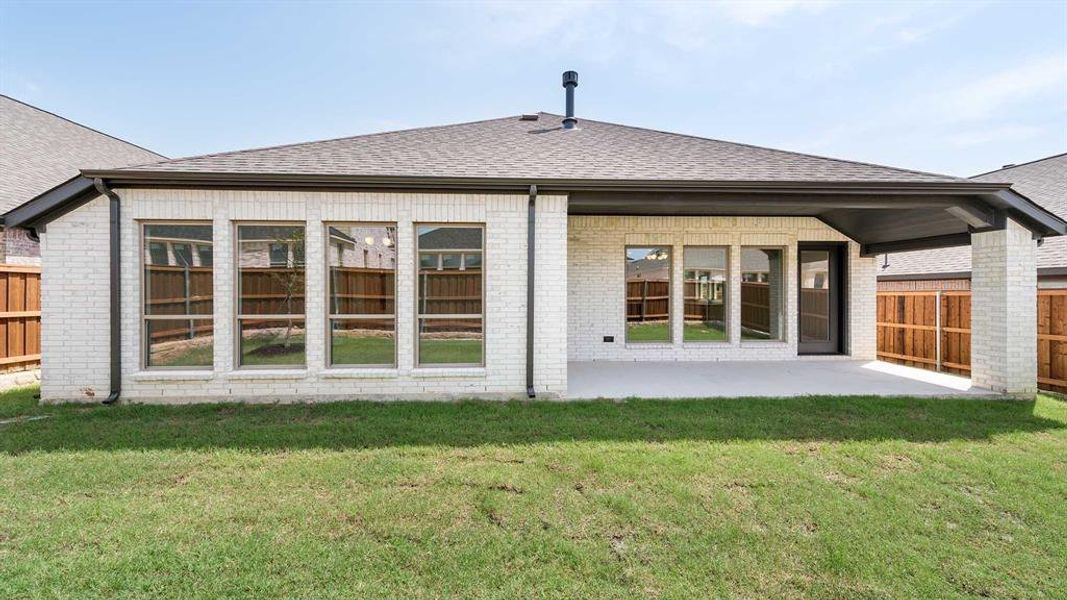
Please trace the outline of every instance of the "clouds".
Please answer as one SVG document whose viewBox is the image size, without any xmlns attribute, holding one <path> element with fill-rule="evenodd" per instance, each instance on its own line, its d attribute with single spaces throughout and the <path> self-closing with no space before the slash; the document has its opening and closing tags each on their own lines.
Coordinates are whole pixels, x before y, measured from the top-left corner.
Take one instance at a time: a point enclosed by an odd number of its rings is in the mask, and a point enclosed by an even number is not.
<svg viewBox="0 0 1067 600">
<path fill-rule="evenodd" d="M 990 118 L 1013 104 L 1046 95 L 1062 100 L 1067 97 L 1067 56 L 1057 53 L 1052 55 L 1032 57 L 1016 64 L 1001 68 L 994 72 L 933 95 L 928 100 L 934 111 L 947 118 L 959 121 Z"/>
</svg>

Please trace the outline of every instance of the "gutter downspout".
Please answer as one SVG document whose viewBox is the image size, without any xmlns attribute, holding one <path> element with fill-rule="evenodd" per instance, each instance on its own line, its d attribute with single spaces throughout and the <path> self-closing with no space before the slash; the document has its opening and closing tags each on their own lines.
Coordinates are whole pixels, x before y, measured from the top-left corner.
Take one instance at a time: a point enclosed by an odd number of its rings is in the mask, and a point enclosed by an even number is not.
<svg viewBox="0 0 1067 600">
<path fill-rule="evenodd" d="M 120 258 L 120 197 L 106 185 L 101 178 L 94 178 L 93 183 L 97 191 L 108 197 L 110 217 L 109 223 L 110 259 L 109 263 L 110 281 L 110 394 L 102 403 L 108 405 L 113 404 L 118 401 L 121 391 L 121 284 L 120 277 L 121 273 Z"/>
<path fill-rule="evenodd" d="M 531 185 L 529 189 L 528 216 L 527 261 L 526 352 L 526 385 L 528 398 L 535 398 L 534 379 L 534 364 L 535 290 L 535 245 L 537 185 Z"/>
</svg>

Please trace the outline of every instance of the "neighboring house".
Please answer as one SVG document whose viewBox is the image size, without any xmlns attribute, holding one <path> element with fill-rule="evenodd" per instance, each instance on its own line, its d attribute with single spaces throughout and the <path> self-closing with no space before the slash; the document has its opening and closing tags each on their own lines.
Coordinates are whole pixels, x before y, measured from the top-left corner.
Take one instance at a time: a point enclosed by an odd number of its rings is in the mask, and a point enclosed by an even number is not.
<svg viewBox="0 0 1067 600">
<path fill-rule="evenodd" d="M 536 114 L 188 158 L 126 168 L 94 169 L 4 215 L 5 223 L 42 230 L 44 271 L 43 400 L 127 399 L 136 401 L 261 400 L 567 396 L 569 364 L 593 361 L 715 361 L 723 360 L 874 359 L 877 254 L 973 242 L 985 287 L 975 286 L 974 384 L 1019 396 L 1035 392 L 1035 284 L 1026 267 L 1034 262 L 1035 238 L 1063 235 L 1067 223 L 1004 185 L 809 155 L 551 114 Z M 211 266 L 171 265 L 175 244 L 202 245 L 211 240 Z M 571 111 L 576 74 L 563 74 Z M 166 266 L 151 263 L 153 252 L 168 259 Z M 151 245 L 173 239 L 166 252 Z"/>
<path fill-rule="evenodd" d="M 971 289 L 971 248 L 966 246 L 890 254 L 881 258 L 878 278 L 880 291 L 962 290 Z M 1008 183 L 1013 189 L 1061 218 L 1067 218 L 1067 152 L 1022 164 L 1005 166 L 1001 169 L 971 177 L 973 181 Z M 1037 278 L 1039 288 L 1067 288 L 1067 237 L 1044 239 L 1037 251 Z"/>
<path fill-rule="evenodd" d="M 78 175 L 81 168 L 112 168 L 163 160 L 163 156 L 6 96 L 0 94 L 0 213 L 6 212 Z M 0 263 L 15 264 L 40 264 L 39 242 L 25 228 L 0 228 Z"/>
</svg>

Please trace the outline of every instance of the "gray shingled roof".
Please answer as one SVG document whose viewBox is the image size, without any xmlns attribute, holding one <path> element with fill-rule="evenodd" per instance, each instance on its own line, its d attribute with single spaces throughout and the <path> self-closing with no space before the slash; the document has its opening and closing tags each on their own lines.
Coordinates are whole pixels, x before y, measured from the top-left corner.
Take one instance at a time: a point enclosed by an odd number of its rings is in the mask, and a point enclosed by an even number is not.
<svg viewBox="0 0 1067 600">
<path fill-rule="evenodd" d="M 112 168 L 162 160 L 163 156 L 0 94 L 0 214 L 24 203 L 38 195 L 76 176 L 82 168 Z"/>
<path fill-rule="evenodd" d="M 974 181 L 1004 183 L 1012 183 L 1012 188 L 1063 219 L 1067 216 L 1067 153 L 990 172 L 972 177 Z M 971 268 L 971 250 L 969 246 L 891 254 L 888 268 L 880 271 L 881 276 L 893 276 L 969 272 Z M 1060 236 L 1045 239 L 1038 251 L 1038 269 L 1067 267 L 1067 237 Z"/>
<path fill-rule="evenodd" d="M 540 113 L 538 120 L 521 120 L 518 116 L 482 121 L 192 157 L 122 169 L 138 172 L 390 177 L 488 178 L 546 180 L 826 182 L 962 182 L 959 178 L 829 158 L 582 119 L 577 130 L 563 131 L 559 115 Z"/>
</svg>

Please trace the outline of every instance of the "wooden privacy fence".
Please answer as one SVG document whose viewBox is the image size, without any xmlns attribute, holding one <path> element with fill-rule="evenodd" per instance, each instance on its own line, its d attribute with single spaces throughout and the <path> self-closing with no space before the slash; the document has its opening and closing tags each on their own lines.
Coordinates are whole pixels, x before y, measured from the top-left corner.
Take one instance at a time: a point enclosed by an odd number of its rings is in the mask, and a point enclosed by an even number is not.
<svg viewBox="0 0 1067 600">
<path fill-rule="evenodd" d="M 9 371 L 37 367 L 40 363 L 40 325 L 41 321 L 40 268 L 32 266 L 14 266 L 0 265 L 0 371 Z"/>
<path fill-rule="evenodd" d="M 916 292 L 878 292 L 877 297 L 877 341 L 879 358 L 900 364 L 965 375 L 970 374 L 971 324 L 971 291 L 920 291 Z M 1067 392 L 1067 289 L 1038 290 L 1037 307 L 1037 359 L 1039 388 Z"/>
</svg>

